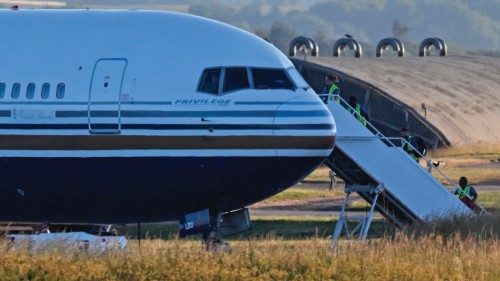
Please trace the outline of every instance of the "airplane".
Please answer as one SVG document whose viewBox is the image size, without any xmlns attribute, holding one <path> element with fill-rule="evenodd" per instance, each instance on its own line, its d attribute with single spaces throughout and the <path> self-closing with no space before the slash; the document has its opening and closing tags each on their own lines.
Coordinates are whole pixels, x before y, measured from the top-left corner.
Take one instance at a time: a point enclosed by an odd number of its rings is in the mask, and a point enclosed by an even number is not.
<svg viewBox="0 0 500 281">
<path fill-rule="evenodd" d="M 0 221 L 67 223 L 118 224 L 177 220 L 201 211 L 213 221 L 214 215 L 237 210 L 276 194 L 297 183 L 322 163 L 330 154 L 335 143 L 336 129 L 333 117 L 323 102 L 304 80 L 287 57 L 270 43 L 252 34 L 232 26 L 197 16 L 171 12 L 127 10 L 0 10 L 0 138 Z M 185 230 L 196 227 L 188 224 Z"/>
</svg>

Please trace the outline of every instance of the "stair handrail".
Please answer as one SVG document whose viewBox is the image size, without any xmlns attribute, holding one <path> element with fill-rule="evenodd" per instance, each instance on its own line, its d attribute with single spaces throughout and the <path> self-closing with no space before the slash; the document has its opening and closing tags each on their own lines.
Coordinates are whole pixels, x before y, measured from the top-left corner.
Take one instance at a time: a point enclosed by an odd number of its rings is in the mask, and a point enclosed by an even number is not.
<svg viewBox="0 0 500 281">
<path fill-rule="evenodd" d="M 422 154 L 412 145 L 405 139 L 400 137 L 387 137 L 384 135 L 372 124 L 363 116 L 359 113 L 351 106 L 341 97 L 337 94 L 332 95 L 328 94 L 317 94 L 322 98 L 326 97 L 326 99 L 322 99 L 327 103 L 331 101 L 336 102 L 345 107 L 352 114 L 357 118 L 362 117 L 366 123 L 366 126 L 372 129 L 371 132 L 375 132 L 375 137 L 382 140 L 387 140 L 390 144 L 391 147 L 398 148 L 403 148 L 406 144 L 413 150 L 412 153 L 414 152 L 426 161 L 428 168 L 429 166 L 429 175 L 432 175 L 430 171 L 433 167 L 432 160 L 426 157 Z M 451 179 L 443 172 L 438 168 L 434 166 L 434 169 L 446 179 L 450 185 L 456 189 L 454 191 L 458 189 L 461 190 L 461 187 Z M 475 202 L 480 210 L 480 214 L 488 213 L 482 206 Z M 393 140 L 398 138 L 401 142 L 401 147 L 394 144 L 391 140 Z M 403 150 L 397 150 L 403 154 L 408 154 Z M 470 195 L 466 194 L 467 197 L 472 200 L 472 198 Z M 447 188 L 450 193 L 452 191 Z M 418 163 L 415 164 L 419 165 Z"/>
</svg>

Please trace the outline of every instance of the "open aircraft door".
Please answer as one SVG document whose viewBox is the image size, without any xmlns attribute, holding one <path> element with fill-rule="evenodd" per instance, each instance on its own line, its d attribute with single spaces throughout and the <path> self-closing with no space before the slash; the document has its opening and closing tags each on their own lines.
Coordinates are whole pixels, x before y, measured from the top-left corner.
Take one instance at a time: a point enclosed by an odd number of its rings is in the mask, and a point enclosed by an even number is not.
<svg viewBox="0 0 500 281">
<path fill-rule="evenodd" d="M 89 129 L 91 134 L 119 134 L 121 129 L 120 96 L 122 88 L 124 74 L 127 64 L 127 60 L 122 58 L 114 58 L 112 59 L 100 59 L 96 62 L 90 84 L 90 88 L 88 108 L 88 115 Z"/>
</svg>

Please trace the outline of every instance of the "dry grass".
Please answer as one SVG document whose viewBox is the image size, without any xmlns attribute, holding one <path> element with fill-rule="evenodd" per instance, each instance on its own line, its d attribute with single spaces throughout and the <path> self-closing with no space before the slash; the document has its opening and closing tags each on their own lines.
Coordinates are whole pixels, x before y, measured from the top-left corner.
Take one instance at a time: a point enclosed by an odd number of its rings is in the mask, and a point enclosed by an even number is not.
<svg viewBox="0 0 500 281">
<path fill-rule="evenodd" d="M 306 181 L 317 182 L 323 182 L 330 181 L 329 174 L 330 169 L 325 166 L 321 166 L 315 170 L 309 175 L 305 178 Z"/>
<path fill-rule="evenodd" d="M 419 236 L 441 236 L 447 238 L 456 237 L 454 236 L 468 237 L 478 239 L 500 239 L 500 211 L 489 215 L 479 216 L 457 216 L 450 218 L 434 220 L 432 223 L 416 223 L 408 227 L 405 231 L 407 234 Z"/>
<path fill-rule="evenodd" d="M 345 192 L 338 190 L 330 190 L 327 188 L 318 189 L 320 188 L 304 188 L 299 186 L 295 186 L 286 190 L 267 199 L 261 202 L 264 203 L 270 203 L 283 201 L 296 200 L 322 199 L 327 198 L 339 198 L 343 196 Z"/>
<path fill-rule="evenodd" d="M 456 184 L 461 176 L 466 176 L 470 184 L 474 185 L 481 184 L 491 184 L 498 185 L 500 182 L 500 169 L 494 167 L 488 168 L 462 167 L 460 166 L 448 166 L 440 170 L 447 175 L 451 179 L 452 179 Z M 448 183 L 444 177 L 440 174 L 436 172 L 433 172 L 434 177 L 440 181 L 446 184 Z"/>
<path fill-rule="evenodd" d="M 478 193 L 478 201 L 483 207 L 488 209 L 491 210 L 500 211 L 500 190 L 479 190 Z"/>
<path fill-rule="evenodd" d="M 337 251 L 332 250 L 329 240 L 315 239 L 299 241 L 283 241 L 278 239 L 241 241 L 232 243 L 232 253 L 205 252 L 199 242 L 191 241 L 143 241 L 140 252 L 136 243 L 132 243 L 129 253 L 112 253 L 101 256 L 94 256 L 83 254 L 64 255 L 56 253 L 33 255 L 28 253 L 3 250 L 0 254 L 0 280 L 7 280 L 497 280 L 500 273 L 500 240 L 479 240 L 455 237 L 450 239 L 423 237 L 415 239 L 401 235 L 394 239 L 385 239 L 373 240 L 366 244 L 356 242 L 350 243 L 341 243 Z"/>
<path fill-rule="evenodd" d="M 479 158 L 500 158 L 500 141 L 495 143 L 480 143 L 475 145 L 459 146 L 454 146 L 449 148 L 443 149 L 438 150 L 430 154 L 431 158 L 442 157 L 458 157 L 471 156 Z"/>
</svg>

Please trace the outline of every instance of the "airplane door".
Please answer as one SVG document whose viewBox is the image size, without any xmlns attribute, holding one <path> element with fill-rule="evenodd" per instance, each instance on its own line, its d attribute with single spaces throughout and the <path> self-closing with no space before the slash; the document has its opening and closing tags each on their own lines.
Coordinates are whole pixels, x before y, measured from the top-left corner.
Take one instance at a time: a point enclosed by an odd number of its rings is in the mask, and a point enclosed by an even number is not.
<svg viewBox="0 0 500 281">
<path fill-rule="evenodd" d="M 89 129 L 91 134 L 119 134 L 121 129 L 120 116 L 120 97 L 124 75 L 128 60 L 119 58 L 117 59 L 101 59 L 96 62 L 93 73 L 90 88 L 88 110 Z"/>
</svg>

